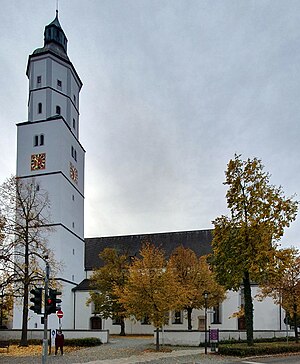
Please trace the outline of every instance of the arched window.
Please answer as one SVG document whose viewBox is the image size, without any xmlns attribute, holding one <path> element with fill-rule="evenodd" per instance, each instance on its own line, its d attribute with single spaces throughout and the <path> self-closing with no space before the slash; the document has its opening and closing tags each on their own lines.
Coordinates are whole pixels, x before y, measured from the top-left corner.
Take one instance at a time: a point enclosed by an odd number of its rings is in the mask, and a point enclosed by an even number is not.
<svg viewBox="0 0 300 364">
<path fill-rule="evenodd" d="M 61 113 L 61 108 L 58 104 L 56 107 L 56 114 L 60 115 Z"/>
<path fill-rule="evenodd" d="M 42 112 L 42 103 L 38 103 L 38 113 L 41 114 Z"/>
</svg>

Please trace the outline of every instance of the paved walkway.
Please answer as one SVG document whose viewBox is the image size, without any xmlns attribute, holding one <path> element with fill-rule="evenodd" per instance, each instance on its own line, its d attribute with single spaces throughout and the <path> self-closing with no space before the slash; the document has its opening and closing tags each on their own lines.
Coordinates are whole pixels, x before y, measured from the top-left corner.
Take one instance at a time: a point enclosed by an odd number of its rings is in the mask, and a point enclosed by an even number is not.
<svg viewBox="0 0 300 364">
<path fill-rule="evenodd" d="M 86 348 L 66 354 L 63 356 L 48 356 L 47 360 L 47 364 L 76 364 L 80 363 L 91 364 L 136 364 L 140 363 L 155 364 L 204 364 L 208 363 L 212 364 L 225 364 L 237 360 L 232 358 L 223 358 L 217 355 L 210 354 L 205 356 L 204 349 L 197 347 L 193 348 L 181 347 L 173 347 L 171 352 L 153 352 L 148 350 L 154 349 L 153 338 L 145 337 L 128 337 L 113 337 L 108 344 L 90 348 Z M 31 357 L 0 357 L 0 364 L 41 364 L 41 357 Z"/>
</svg>

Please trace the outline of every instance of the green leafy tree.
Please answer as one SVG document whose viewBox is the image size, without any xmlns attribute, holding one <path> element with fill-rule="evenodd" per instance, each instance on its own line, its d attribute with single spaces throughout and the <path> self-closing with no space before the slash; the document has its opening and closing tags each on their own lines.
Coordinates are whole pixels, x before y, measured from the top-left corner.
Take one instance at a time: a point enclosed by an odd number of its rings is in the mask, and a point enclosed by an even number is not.
<svg viewBox="0 0 300 364">
<path fill-rule="evenodd" d="M 187 298 L 184 308 L 187 312 L 188 324 L 188 330 L 192 330 L 192 322 L 191 318 L 193 309 L 203 309 L 205 306 L 204 292 L 209 292 L 207 302 L 208 307 L 212 307 L 217 305 L 224 300 L 226 296 L 224 287 L 218 284 L 207 262 L 207 257 L 205 256 L 198 258 L 193 250 L 179 246 L 173 252 L 170 259 L 176 270 L 176 273 L 181 286 L 185 289 Z"/>
<path fill-rule="evenodd" d="M 261 293 L 260 297 L 271 296 L 277 304 L 281 304 L 285 311 L 286 311 L 289 324 L 294 327 L 296 342 L 299 341 L 297 328 L 300 324 L 299 320 L 300 312 L 300 257 L 299 250 L 295 248 L 291 248 L 287 249 L 283 249 L 278 252 L 278 262 L 273 273 L 269 275 L 268 279 L 261 288 Z"/>
<path fill-rule="evenodd" d="M 296 217 L 298 202 L 293 200 L 293 197 L 286 198 L 283 193 L 282 188 L 270 184 L 270 175 L 266 172 L 260 160 L 256 158 L 243 161 L 238 154 L 234 159 L 230 160 L 227 167 L 225 184 L 229 187 L 226 195 L 227 205 L 230 211 L 230 216 L 220 216 L 213 221 L 214 227 L 214 236 L 212 244 L 214 257 L 213 262 L 218 281 L 228 289 L 238 290 L 241 284 L 244 288 L 245 308 L 244 306 L 247 337 L 248 345 L 253 345 L 253 304 L 251 290 L 251 282 L 263 282 L 266 278 L 268 272 L 276 263 L 275 254 L 278 242 L 283 235 L 284 231 Z"/>
<path fill-rule="evenodd" d="M 114 249 L 110 248 L 106 248 L 99 255 L 105 265 L 94 271 L 91 277 L 90 287 L 94 290 L 90 290 L 90 298 L 87 303 L 93 302 L 99 313 L 100 313 L 104 319 L 111 318 L 120 323 L 120 329 L 121 327 L 120 335 L 125 335 L 125 323 L 126 313 L 122 303 L 119 302 L 119 297 L 116 293 L 116 288 L 121 289 L 126 284 L 128 273 L 128 258 L 126 254 L 120 254 Z"/>
<path fill-rule="evenodd" d="M 119 301 L 123 304 L 128 314 L 133 316 L 138 320 L 142 320 L 146 316 L 156 329 L 156 350 L 159 351 L 159 329 L 164 325 L 166 315 L 171 310 L 175 310 L 182 307 L 186 299 L 185 292 L 177 278 L 174 268 L 171 263 L 166 260 L 163 250 L 148 243 L 146 243 L 140 251 L 141 258 L 135 258 L 129 268 L 129 273 L 128 280 L 125 286 L 122 290 L 118 290 Z"/>
<path fill-rule="evenodd" d="M 27 181 L 12 177 L 4 182 L 0 187 L 0 209 L 5 223 L 2 232 L 4 235 L 1 245 L 1 254 L 5 267 L 7 280 L 13 284 L 14 292 L 14 297 L 22 306 L 22 330 L 20 346 L 28 346 L 27 337 L 28 326 L 29 292 L 31 288 L 37 284 L 41 284 L 44 278 L 44 260 L 47 255 L 53 275 L 59 269 L 59 265 L 54 258 L 54 254 L 48 247 L 47 235 L 53 230 L 50 226 L 49 203 L 48 193 L 39 186 L 34 178 Z"/>
</svg>

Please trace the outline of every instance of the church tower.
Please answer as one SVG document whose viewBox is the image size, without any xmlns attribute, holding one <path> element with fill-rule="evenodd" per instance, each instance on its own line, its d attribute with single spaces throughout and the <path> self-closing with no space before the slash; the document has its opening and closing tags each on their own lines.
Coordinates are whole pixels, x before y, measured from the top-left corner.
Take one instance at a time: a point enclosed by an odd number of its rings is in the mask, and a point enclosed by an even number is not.
<svg viewBox="0 0 300 364">
<path fill-rule="evenodd" d="M 51 208 L 51 223 L 54 229 L 48 239 L 50 249 L 54 252 L 57 261 L 61 261 L 63 266 L 59 277 L 56 277 L 63 286 L 62 295 L 62 308 L 64 315 L 62 320 L 63 328 L 72 330 L 74 319 L 74 300 L 72 290 L 84 277 L 84 165 L 85 151 L 79 141 L 79 95 L 82 83 L 76 71 L 67 54 L 67 38 L 59 22 L 57 10 L 55 19 L 45 27 L 43 48 L 38 48 L 29 56 L 26 74 L 29 80 L 28 121 L 17 124 L 17 177 L 24 179 L 35 177 L 38 184 L 48 192 Z M 42 327 L 40 323 L 40 316 L 30 312 L 29 328 Z M 14 314 L 14 328 L 21 328 L 21 315 Z M 57 320 L 56 315 L 49 315 L 49 327 L 57 327 Z"/>
</svg>

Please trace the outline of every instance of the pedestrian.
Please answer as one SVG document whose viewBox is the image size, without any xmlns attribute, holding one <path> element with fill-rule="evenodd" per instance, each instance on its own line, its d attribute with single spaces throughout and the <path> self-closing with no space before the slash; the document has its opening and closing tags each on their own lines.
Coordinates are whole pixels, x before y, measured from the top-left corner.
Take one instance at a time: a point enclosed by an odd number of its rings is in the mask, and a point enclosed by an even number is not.
<svg viewBox="0 0 300 364">
<path fill-rule="evenodd" d="M 55 355 L 57 355 L 58 348 L 60 348 L 61 355 L 63 355 L 64 338 L 64 335 L 61 330 L 58 330 L 55 338 Z"/>
</svg>

